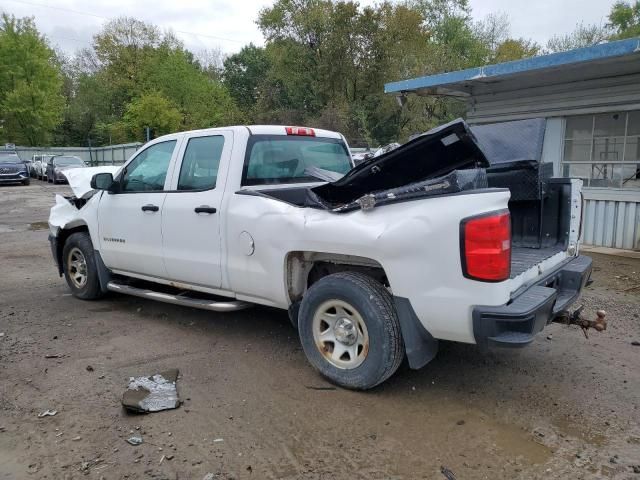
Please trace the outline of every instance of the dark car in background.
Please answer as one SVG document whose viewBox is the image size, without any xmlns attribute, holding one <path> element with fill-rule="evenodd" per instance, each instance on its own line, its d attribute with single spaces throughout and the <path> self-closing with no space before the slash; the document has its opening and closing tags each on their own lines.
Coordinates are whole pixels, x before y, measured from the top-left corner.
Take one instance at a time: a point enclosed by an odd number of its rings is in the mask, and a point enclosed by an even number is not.
<svg viewBox="0 0 640 480">
<path fill-rule="evenodd" d="M 30 177 L 28 172 L 28 168 L 25 162 L 21 160 L 19 156 L 14 151 L 8 150 L 0 151 L 0 184 L 19 183 L 27 186 L 30 182 Z"/>
<path fill-rule="evenodd" d="M 68 181 L 63 172 L 68 169 L 79 168 L 83 168 L 87 167 L 86 163 L 83 160 L 76 156 L 62 155 L 56 155 L 51 158 L 47 164 L 46 169 L 46 176 L 47 182 L 53 183 L 64 182 Z"/>
</svg>

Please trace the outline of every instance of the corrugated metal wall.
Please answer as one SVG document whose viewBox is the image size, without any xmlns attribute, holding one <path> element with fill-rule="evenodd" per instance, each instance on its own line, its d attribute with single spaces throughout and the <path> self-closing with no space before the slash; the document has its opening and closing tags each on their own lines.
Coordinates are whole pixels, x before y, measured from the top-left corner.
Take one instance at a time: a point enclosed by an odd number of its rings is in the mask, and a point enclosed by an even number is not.
<svg viewBox="0 0 640 480">
<path fill-rule="evenodd" d="M 599 200 L 595 199 L 586 199 L 584 204 L 583 243 L 589 245 L 625 249 L 640 249 L 640 202 L 630 201 Z"/>
<path fill-rule="evenodd" d="M 612 111 L 640 110 L 640 74 L 615 77 L 552 85 L 488 94 L 476 94 L 469 99 L 467 110 L 467 120 L 471 123 L 487 123 L 539 117 L 556 117 Z"/>
<path fill-rule="evenodd" d="M 60 154 L 77 156 L 87 163 L 94 166 L 103 165 L 118 165 L 123 163 L 133 155 L 142 144 L 137 142 L 132 143 L 91 148 L 85 147 L 28 147 L 16 146 L 16 152 L 23 161 L 31 159 L 34 154 Z"/>
</svg>

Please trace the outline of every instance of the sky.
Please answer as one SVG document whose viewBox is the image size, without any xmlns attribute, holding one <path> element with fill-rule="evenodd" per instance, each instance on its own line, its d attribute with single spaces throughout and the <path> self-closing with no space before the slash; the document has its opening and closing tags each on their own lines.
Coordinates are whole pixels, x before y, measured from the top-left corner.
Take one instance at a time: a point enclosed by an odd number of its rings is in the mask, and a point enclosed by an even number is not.
<svg viewBox="0 0 640 480">
<path fill-rule="evenodd" d="M 264 42 L 255 22 L 261 8 L 272 4 L 273 0 L 90 0 L 0 0 L 0 10 L 20 17 L 33 16 L 40 31 L 47 36 L 53 45 L 70 54 L 91 44 L 92 37 L 108 19 L 118 16 L 131 16 L 155 24 L 163 29 L 172 29 L 190 50 L 195 51 L 219 49 L 227 55 L 236 52 L 249 42 L 260 45 Z M 554 35 L 571 32 L 579 22 L 603 24 L 614 0 L 470 0 L 473 18 L 479 20 L 492 13 L 505 13 L 511 22 L 511 36 L 532 39 L 543 45 Z M 376 0 L 360 0 L 361 5 L 375 4 Z"/>
</svg>

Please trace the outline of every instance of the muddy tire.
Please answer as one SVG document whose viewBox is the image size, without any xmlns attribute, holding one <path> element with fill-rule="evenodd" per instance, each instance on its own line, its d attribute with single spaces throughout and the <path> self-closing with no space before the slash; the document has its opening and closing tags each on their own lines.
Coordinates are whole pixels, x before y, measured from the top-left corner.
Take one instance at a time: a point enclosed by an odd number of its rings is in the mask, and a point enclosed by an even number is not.
<svg viewBox="0 0 640 480">
<path fill-rule="evenodd" d="M 310 363 L 324 376 L 332 382 L 346 388 L 364 390 L 372 388 L 389 378 L 399 367 L 405 355 L 398 317 L 390 294 L 384 286 L 369 276 L 352 272 L 341 272 L 324 277 L 311 286 L 303 298 L 299 315 L 299 334 L 303 349 Z"/>
<path fill-rule="evenodd" d="M 62 259 L 65 278 L 70 289 L 75 297 L 85 300 L 90 300 L 97 299 L 103 296 L 100 286 L 94 252 L 91 240 L 89 234 L 85 232 L 79 232 L 69 236 L 64 245 Z"/>
</svg>

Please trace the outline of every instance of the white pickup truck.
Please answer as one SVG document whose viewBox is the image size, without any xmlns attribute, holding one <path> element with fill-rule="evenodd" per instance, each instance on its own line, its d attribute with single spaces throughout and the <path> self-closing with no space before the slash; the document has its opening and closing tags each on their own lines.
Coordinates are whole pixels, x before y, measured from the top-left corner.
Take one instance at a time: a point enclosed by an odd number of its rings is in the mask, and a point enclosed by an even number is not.
<svg viewBox="0 0 640 480">
<path fill-rule="evenodd" d="M 520 165 L 493 168 L 468 126 L 460 119 L 421 136 L 388 153 L 354 167 L 343 135 L 319 129 L 277 126 L 237 126 L 170 134 L 147 143 L 122 167 L 85 168 L 66 172 L 75 197 L 57 197 L 49 219 L 52 254 L 73 295 L 83 300 L 97 299 L 109 291 L 221 312 L 237 310 L 259 304 L 288 310 L 309 361 L 326 378 L 347 388 L 369 389 L 391 376 L 406 356 L 411 368 L 421 368 L 436 355 L 439 339 L 479 345 L 482 349 L 494 346 L 522 347 L 551 321 L 574 319 L 566 310 L 590 278 L 591 258 L 578 255 L 581 214 L 580 180 L 542 178 L 536 165 L 525 165 L 526 175 L 516 171 Z M 509 181 L 517 188 L 533 188 L 523 201 L 510 200 Z M 533 184 L 518 185 L 531 177 Z"/>
</svg>

